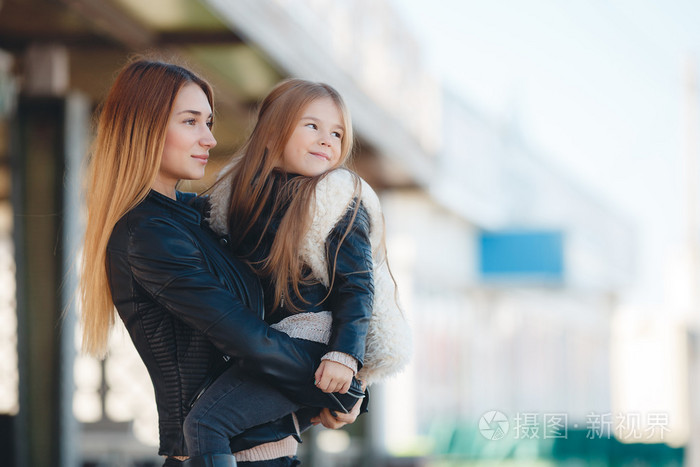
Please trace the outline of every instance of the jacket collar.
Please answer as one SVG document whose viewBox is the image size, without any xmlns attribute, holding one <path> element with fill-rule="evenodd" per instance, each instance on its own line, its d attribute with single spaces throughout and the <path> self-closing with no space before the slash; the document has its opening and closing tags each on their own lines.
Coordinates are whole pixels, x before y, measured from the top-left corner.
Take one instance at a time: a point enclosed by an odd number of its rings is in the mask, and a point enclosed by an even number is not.
<svg viewBox="0 0 700 467">
<path fill-rule="evenodd" d="M 196 198 L 196 194 L 192 193 L 187 193 L 176 191 L 176 201 L 154 190 L 151 189 L 146 199 L 150 202 L 157 204 L 159 208 L 164 209 L 180 216 L 186 221 L 197 225 L 201 224 L 201 216 L 199 211 L 195 209 L 192 205 L 193 200 Z"/>
</svg>

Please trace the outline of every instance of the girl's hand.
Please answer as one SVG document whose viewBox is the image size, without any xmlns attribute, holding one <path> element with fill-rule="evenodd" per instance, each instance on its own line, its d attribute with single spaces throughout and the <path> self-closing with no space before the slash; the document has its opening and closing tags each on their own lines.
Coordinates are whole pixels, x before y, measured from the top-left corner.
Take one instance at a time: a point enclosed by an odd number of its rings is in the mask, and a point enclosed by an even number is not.
<svg viewBox="0 0 700 467">
<path fill-rule="evenodd" d="M 329 360 L 322 360 L 315 374 L 315 385 L 325 393 L 331 393 L 336 392 L 345 394 L 349 390 L 354 374 L 353 370 L 340 363 Z"/>
<path fill-rule="evenodd" d="M 348 414 L 332 411 L 327 408 L 322 409 L 319 415 L 310 419 L 313 425 L 323 424 L 324 427 L 331 429 L 337 429 L 354 422 L 359 415 L 362 402 L 361 398 Z"/>
</svg>

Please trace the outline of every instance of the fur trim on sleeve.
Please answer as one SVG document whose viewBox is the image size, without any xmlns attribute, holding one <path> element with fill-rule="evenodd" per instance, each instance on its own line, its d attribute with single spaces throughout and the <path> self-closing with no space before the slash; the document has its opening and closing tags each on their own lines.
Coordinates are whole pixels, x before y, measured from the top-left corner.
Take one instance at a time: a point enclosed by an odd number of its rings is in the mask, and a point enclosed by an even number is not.
<svg viewBox="0 0 700 467">
<path fill-rule="evenodd" d="M 210 210 L 209 217 L 206 219 L 213 231 L 220 235 L 225 235 L 229 233 L 228 230 L 227 213 L 230 202 L 232 191 L 232 178 L 229 173 L 235 162 L 231 162 L 220 171 L 217 181 L 210 192 L 209 198 L 210 204 Z"/>
</svg>

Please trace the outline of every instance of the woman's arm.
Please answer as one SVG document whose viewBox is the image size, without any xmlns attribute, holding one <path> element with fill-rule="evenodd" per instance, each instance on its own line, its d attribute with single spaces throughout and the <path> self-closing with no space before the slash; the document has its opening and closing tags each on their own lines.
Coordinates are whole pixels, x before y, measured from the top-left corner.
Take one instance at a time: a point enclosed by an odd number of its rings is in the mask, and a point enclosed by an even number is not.
<svg viewBox="0 0 700 467">
<path fill-rule="evenodd" d="M 342 413 L 325 408 L 321 410 L 319 414 L 310 420 L 313 425 L 322 424 L 325 428 L 334 429 L 338 429 L 348 424 L 354 423 L 354 422 L 361 413 L 367 412 L 367 408 L 369 400 L 369 394 L 365 383 L 362 383 L 362 390 L 365 391 L 366 396 L 363 400 L 359 400 L 348 413 Z"/>
<path fill-rule="evenodd" d="M 139 240 L 130 242 L 126 252 L 110 251 L 110 255 L 124 254 L 127 261 L 110 261 L 110 268 L 126 267 L 128 271 L 111 271 L 125 277 L 133 275 L 134 279 L 153 300 L 194 329 L 204 334 L 219 350 L 233 357 L 245 358 L 254 372 L 293 398 L 309 388 L 309 368 L 314 368 L 315 362 L 308 361 L 308 354 L 299 351 L 292 339 L 283 333 L 272 329 L 242 302 L 241 297 L 223 287 L 219 279 L 211 271 L 208 260 L 191 234 L 175 222 L 171 223 L 163 219 L 152 219 L 134 227 L 131 238 Z"/>
<path fill-rule="evenodd" d="M 325 428 L 334 429 L 338 429 L 348 424 L 352 424 L 360 414 L 360 409 L 362 402 L 360 399 L 355 405 L 350 412 L 346 414 L 333 411 L 327 408 L 322 409 L 319 414 L 311 419 L 311 423 L 314 425 L 322 424 Z"/>
</svg>

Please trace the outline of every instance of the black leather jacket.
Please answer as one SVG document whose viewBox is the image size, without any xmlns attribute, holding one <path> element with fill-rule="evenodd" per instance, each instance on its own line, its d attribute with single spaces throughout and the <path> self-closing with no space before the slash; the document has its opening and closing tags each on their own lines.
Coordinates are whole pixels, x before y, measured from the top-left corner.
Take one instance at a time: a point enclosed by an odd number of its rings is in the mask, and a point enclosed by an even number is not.
<svg viewBox="0 0 700 467">
<path fill-rule="evenodd" d="M 263 320 L 263 296 L 258 280 L 246 265 L 234 259 L 222 249 L 216 237 L 204 227 L 199 210 L 189 205 L 194 199 L 193 195 L 179 193 L 177 202 L 152 190 L 145 200 L 123 217 L 114 228 L 107 249 L 107 271 L 114 303 L 152 379 L 159 416 L 160 444 L 159 455 L 187 455 L 181 428 L 191 402 L 207 377 L 223 359 L 223 355 L 245 358 L 250 369 L 292 398 L 309 387 L 305 369 L 316 366 L 305 353 L 298 350 L 293 340 L 285 334 L 270 328 Z M 288 426 L 291 432 L 263 434 L 257 433 L 257 442 L 278 439 L 291 434 L 294 427 Z"/>
</svg>

